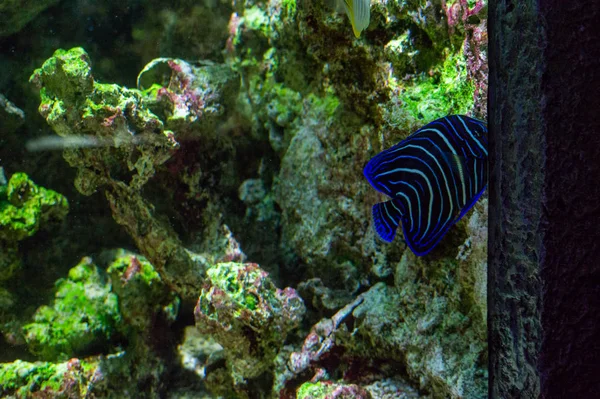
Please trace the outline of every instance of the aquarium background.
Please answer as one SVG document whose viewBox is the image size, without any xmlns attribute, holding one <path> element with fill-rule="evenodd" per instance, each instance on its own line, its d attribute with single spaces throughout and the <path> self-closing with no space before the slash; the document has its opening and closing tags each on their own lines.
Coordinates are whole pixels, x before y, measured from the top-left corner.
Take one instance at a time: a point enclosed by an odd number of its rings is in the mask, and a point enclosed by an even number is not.
<svg viewBox="0 0 600 399">
<path fill-rule="evenodd" d="M 426 123 L 452 113 L 487 119 L 487 2 L 478 1 L 370 1 L 370 26 L 356 39 L 347 16 L 325 1 L 48 1 L 30 2 L 10 0 L 0 2 L 0 364 L 0 397 L 193 398 L 482 398 L 487 396 L 486 276 L 487 264 L 487 202 L 485 195 L 427 257 L 415 257 L 399 236 L 391 245 L 377 239 L 371 218 L 371 206 L 384 199 L 363 179 L 362 168 L 371 157 L 401 140 Z"/>
</svg>

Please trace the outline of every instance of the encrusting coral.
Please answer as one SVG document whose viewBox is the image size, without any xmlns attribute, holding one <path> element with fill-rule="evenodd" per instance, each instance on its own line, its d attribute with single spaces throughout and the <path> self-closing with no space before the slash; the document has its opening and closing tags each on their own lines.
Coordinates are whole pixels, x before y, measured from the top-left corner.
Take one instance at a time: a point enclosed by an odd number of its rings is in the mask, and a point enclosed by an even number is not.
<svg viewBox="0 0 600 399">
<path fill-rule="evenodd" d="M 20 269 L 21 259 L 18 247 L 20 241 L 32 236 L 42 228 L 47 228 L 63 220 L 67 214 L 69 208 L 67 199 L 62 195 L 52 190 L 46 189 L 37 185 L 24 173 L 14 173 L 5 186 L 0 183 L 0 250 L 0 284 L 9 279 Z M 0 311 L 4 307 L 0 303 Z"/>
<path fill-rule="evenodd" d="M 272 366 L 281 345 L 290 331 L 299 326 L 305 312 L 304 303 L 293 288 L 277 289 L 266 273 L 255 264 L 219 263 L 207 270 L 207 282 L 201 293 L 195 311 L 196 325 L 200 332 L 211 336 L 224 347 L 225 353 L 234 383 L 239 391 L 243 391 L 247 379 L 255 378 L 268 371 Z"/>
<path fill-rule="evenodd" d="M 87 349 L 93 345 L 103 345 L 117 334 L 117 325 L 120 321 L 120 316 L 117 296 L 111 292 L 111 286 L 105 282 L 100 270 L 88 259 L 83 259 L 80 264 L 70 270 L 67 279 L 57 282 L 55 298 L 53 306 L 42 306 L 36 312 L 33 318 L 33 323 L 28 324 L 23 327 L 26 341 L 30 351 L 44 360 L 54 361 L 59 360 L 64 361 L 78 354 L 85 353 Z"/>
<path fill-rule="evenodd" d="M 119 249 L 102 255 L 110 261 L 106 271 L 93 263 L 91 258 L 85 258 L 70 270 L 67 277 L 58 281 L 53 303 L 39 307 L 35 313 L 32 322 L 23 326 L 23 332 L 28 349 L 40 358 L 52 362 L 39 362 L 31 363 L 19 361 L 0 365 L 0 395 L 15 392 L 25 397 L 39 391 L 50 397 L 76 395 L 98 397 L 110 396 L 112 391 L 122 389 L 122 384 L 126 382 L 134 386 L 142 379 L 146 383 L 135 390 L 140 394 L 151 394 L 160 391 L 161 380 L 167 370 L 160 359 L 160 352 L 166 349 L 155 346 L 175 320 L 179 309 L 179 300 L 160 278 L 150 263 L 142 257 Z M 127 352 L 118 349 L 124 341 L 128 342 Z M 109 353 L 105 356 L 90 355 L 98 351 Z"/>
</svg>

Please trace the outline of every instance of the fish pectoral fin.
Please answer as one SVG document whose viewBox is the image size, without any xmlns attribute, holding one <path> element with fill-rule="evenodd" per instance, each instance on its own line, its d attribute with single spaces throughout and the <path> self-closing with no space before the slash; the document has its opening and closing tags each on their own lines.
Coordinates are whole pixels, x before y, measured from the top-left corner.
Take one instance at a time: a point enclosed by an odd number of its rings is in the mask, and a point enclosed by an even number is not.
<svg viewBox="0 0 600 399">
<path fill-rule="evenodd" d="M 399 205 L 399 201 L 395 199 L 386 202 L 375 204 L 372 209 L 375 229 L 379 236 L 386 242 L 391 242 L 395 236 L 397 229 L 402 217 L 401 209 Z"/>
</svg>

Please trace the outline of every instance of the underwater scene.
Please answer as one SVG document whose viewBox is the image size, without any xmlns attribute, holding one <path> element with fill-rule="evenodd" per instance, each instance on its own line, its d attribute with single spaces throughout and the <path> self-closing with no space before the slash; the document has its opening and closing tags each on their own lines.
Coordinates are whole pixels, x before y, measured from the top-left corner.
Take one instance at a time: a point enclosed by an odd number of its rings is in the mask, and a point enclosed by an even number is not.
<svg viewBox="0 0 600 399">
<path fill-rule="evenodd" d="M 487 0 L 102 0 L 0 0 L 0 398 L 215 398 L 350 399 L 486 398 L 488 389 L 487 316 Z"/>
</svg>

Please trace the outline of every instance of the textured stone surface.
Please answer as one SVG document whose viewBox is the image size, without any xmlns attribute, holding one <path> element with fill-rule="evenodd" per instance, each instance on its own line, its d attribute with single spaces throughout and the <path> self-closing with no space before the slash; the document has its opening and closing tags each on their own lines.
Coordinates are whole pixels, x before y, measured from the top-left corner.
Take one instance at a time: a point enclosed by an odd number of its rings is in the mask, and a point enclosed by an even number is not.
<svg viewBox="0 0 600 399">
<path fill-rule="evenodd" d="M 600 156 L 599 122 L 595 110 L 600 108 L 597 94 L 599 61 L 598 32 L 594 27 L 600 13 L 600 3 L 593 1 L 573 2 L 546 1 L 496 2 L 490 5 L 490 105 L 489 112 L 491 172 L 489 198 L 490 203 L 489 280 L 490 393 L 492 398 L 597 398 L 600 394 L 600 380 L 597 373 L 599 347 L 597 343 L 600 275 L 597 219 L 600 213 L 596 202 L 589 199 L 600 197 L 597 160 Z"/>
<path fill-rule="evenodd" d="M 268 274 L 256 264 L 227 262 L 217 264 L 207 270 L 207 280 L 198 300 L 194 313 L 198 330 L 217 341 L 225 350 L 225 356 L 239 398 L 252 397 L 247 387 L 248 381 L 261 375 L 271 368 L 280 345 L 291 331 L 299 326 L 305 313 L 305 305 L 294 289 L 288 287 L 282 290 L 275 287 Z"/>
<path fill-rule="evenodd" d="M 542 193 L 543 149 L 544 144 L 540 117 L 541 103 L 540 80 L 542 71 L 541 58 L 541 32 L 535 1 L 518 2 L 500 2 L 490 5 L 490 88 L 489 127 L 490 135 L 489 234 L 489 324 L 490 364 L 490 387 L 493 398 L 533 398 L 539 396 L 539 378 L 536 370 L 541 330 L 539 315 L 541 287 L 539 279 L 539 263 L 541 259 L 541 233 L 540 226 Z"/>
</svg>

